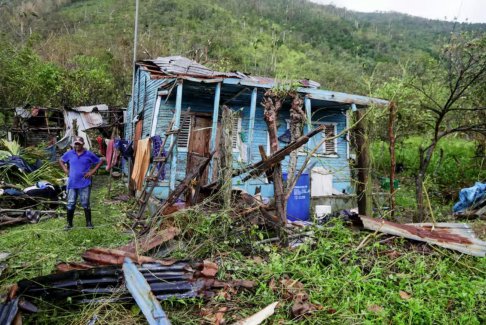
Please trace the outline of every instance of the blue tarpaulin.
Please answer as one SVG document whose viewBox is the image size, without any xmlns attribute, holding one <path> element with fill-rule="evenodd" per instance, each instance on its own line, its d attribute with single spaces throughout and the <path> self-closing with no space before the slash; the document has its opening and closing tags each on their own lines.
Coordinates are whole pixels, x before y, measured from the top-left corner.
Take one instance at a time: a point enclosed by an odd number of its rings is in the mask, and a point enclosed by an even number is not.
<svg viewBox="0 0 486 325">
<path fill-rule="evenodd" d="M 29 173 L 34 171 L 41 167 L 42 163 L 38 158 L 34 166 L 29 165 L 24 159 L 19 156 L 11 156 L 4 160 L 0 160 L 0 167 L 5 166 L 11 165 L 15 166 L 21 171 L 25 173 Z"/>
<path fill-rule="evenodd" d="M 469 188 L 465 188 L 460 191 L 459 196 L 459 202 L 456 203 L 453 208 L 453 212 L 456 213 L 462 212 L 469 207 L 485 198 L 486 198 L 486 183 L 476 182 L 474 186 Z"/>
</svg>

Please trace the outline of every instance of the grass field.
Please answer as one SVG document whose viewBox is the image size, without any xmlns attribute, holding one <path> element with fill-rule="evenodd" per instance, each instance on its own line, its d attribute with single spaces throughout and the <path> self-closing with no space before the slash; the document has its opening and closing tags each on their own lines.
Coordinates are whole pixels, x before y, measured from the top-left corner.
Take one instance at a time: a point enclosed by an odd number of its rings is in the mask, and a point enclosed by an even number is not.
<svg viewBox="0 0 486 325">
<path fill-rule="evenodd" d="M 234 227 L 234 219 L 228 211 L 205 213 L 203 209 L 198 208 L 178 213 L 167 220 L 183 229 L 178 248 L 171 253 L 173 257 L 192 259 L 209 258 L 220 265 L 219 279 L 246 279 L 256 281 L 256 289 L 236 293 L 221 292 L 211 299 L 174 300 L 161 303 L 173 324 L 209 324 L 214 322 L 214 314 L 222 307 L 228 307 L 224 317 L 229 324 L 253 313 L 275 301 L 281 302 L 275 315 L 269 319 L 268 324 L 290 324 L 294 323 L 315 324 L 339 323 L 346 324 L 484 324 L 486 320 L 486 259 L 468 256 L 424 244 L 353 229 L 337 218 L 323 227 L 313 229 L 315 233 L 312 241 L 293 249 L 284 249 L 271 244 L 255 245 L 254 241 L 270 235 L 258 228 L 244 229 Z M 0 232 L 0 250 L 12 253 L 8 261 L 9 266 L 0 279 L 1 293 L 5 293 L 8 286 L 21 279 L 50 274 L 54 269 L 55 264 L 61 261 L 80 261 L 81 252 L 93 246 L 113 247 L 126 243 L 133 237 L 126 223 L 126 204 L 106 201 L 106 177 L 98 177 L 92 194 L 94 230 L 84 229 L 84 218 L 82 214 L 75 217 L 75 229 L 70 232 L 62 231 L 65 220 L 51 219 L 39 224 L 8 228 Z M 23 318 L 29 324 L 86 324 L 96 316 L 96 324 L 143 324 L 145 320 L 136 306 L 119 304 L 75 305 L 69 301 L 54 303 L 36 301 L 41 308 L 40 313 Z M 307 316 L 294 317 L 290 311 L 293 304 L 284 279 L 298 281 L 316 309 Z M 478 229 L 484 229 L 484 222 L 475 222 Z M 115 192 L 124 190 L 118 183 Z"/>
</svg>

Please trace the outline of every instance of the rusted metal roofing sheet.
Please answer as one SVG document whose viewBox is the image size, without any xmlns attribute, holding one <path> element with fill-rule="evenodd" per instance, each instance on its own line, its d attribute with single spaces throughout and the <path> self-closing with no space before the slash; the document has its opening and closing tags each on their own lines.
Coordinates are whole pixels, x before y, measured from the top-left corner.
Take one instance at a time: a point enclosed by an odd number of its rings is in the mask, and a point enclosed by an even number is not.
<svg viewBox="0 0 486 325">
<path fill-rule="evenodd" d="M 169 57 L 161 57 L 151 60 L 144 60 L 137 62 L 140 67 L 151 74 L 151 77 L 155 79 L 162 78 L 181 78 L 196 82 L 207 83 L 212 83 L 223 82 L 223 84 L 265 88 L 273 88 L 276 84 L 275 79 L 267 77 L 252 76 L 239 72 L 225 72 L 215 71 L 196 62 L 181 56 L 171 56 Z M 386 106 L 390 103 L 385 100 L 363 96 L 349 94 L 318 89 L 320 85 L 319 83 L 308 79 L 304 79 L 299 81 L 303 87 L 296 89 L 311 99 L 340 103 L 343 104 L 355 104 L 362 107 L 371 105 Z"/>
<path fill-rule="evenodd" d="M 18 285 L 20 295 L 39 297 L 48 300 L 64 300 L 69 297 L 81 302 L 122 301 L 131 301 L 132 297 L 126 289 L 123 270 L 118 266 L 105 266 L 105 267 L 82 270 L 75 270 L 38 277 L 30 280 L 21 280 Z M 217 268 L 216 264 L 206 261 L 199 263 L 190 263 L 183 261 L 176 261 L 170 265 L 166 265 L 159 263 L 145 263 L 137 267 L 138 271 L 142 274 L 154 296 L 159 300 L 165 300 L 175 298 L 183 299 L 201 296 L 211 296 L 215 293 L 210 291 L 228 287 L 237 288 L 254 288 L 255 282 L 243 280 L 235 280 L 227 282 L 220 282 L 215 279 Z M 116 297 L 109 297 L 116 293 Z"/>
<path fill-rule="evenodd" d="M 156 71 L 168 76 L 189 76 L 203 78 L 232 77 L 238 78 L 242 74 L 230 72 L 221 72 L 210 69 L 196 62 L 181 56 L 172 56 L 168 57 L 162 57 L 152 60 L 143 60 L 138 63 L 146 66 L 148 71 L 154 72 Z"/>
<path fill-rule="evenodd" d="M 135 240 L 124 246 L 118 247 L 119 250 L 124 251 L 129 253 L 133 253 L 142 254 L 171 240 L 180 233 L 180 229 L 176 227 L 170 227 L 165 229 L 164 229 L 157 233 L 153 234 L 149 233 Z"/>
<path fill-rule="evenodd" d="M 87 262 L 96 264 L 101 265 L 122 265 L 126 257 L 128 257 L 135 261 L 139 263 L 147 263 L 158 262 L 166 264 L 171 264 L 170 262 L 166 263 L 163 261 L 159 261 L 151 257 L 143 256 L 139 256 L 138 254 L 121 250 L 115 249 L 99 248 L 95 247 L 88 250 L 83 253 L 82 258 Z"/>
<path fill-rule="evenodd" d="M 476 238 L 472 230 L 469 225 L 462 223 L 435 223 L 437 224 L 424 223 L 400 224 L 380 219 L 372 218 L 364 216 L 359 216 L 365 229 L 376 231 L 392 235 L 425 242 L 461 252 L 465 254 L 481 257 L 485 257 L 486 253 L 486 242 Z"/>
<path fill-rule="evenodd" d="M 149 325 L 170 325 L 170 321 L 168 319 L 159 302 L 153 294 L 147 281 L 130 259 L 126 257 L 123 267 L 123 271 L 125 280 L 125 284 L 128 290 L 131 294 L 145 316 Z"/>
</svg>

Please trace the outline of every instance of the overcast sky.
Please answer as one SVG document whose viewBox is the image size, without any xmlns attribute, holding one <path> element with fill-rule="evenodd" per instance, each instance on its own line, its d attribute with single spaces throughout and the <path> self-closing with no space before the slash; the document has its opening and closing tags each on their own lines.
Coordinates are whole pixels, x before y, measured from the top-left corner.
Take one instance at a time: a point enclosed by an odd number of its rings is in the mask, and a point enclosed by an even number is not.
<svg viewBox="0 0 486 325">
<path fill-rule="evenodd" d="M 452 20 L 457 17 L 458 21 L 479 22 L 486 23 L 486 0 L 310 0 L 314 2 L 324 4 L 333 4 L 338 7 L 344 7 L 351 10 L 364 12 L 385 11 L 394 11 L 427 18 L 431 19 Z"/>
</svg>

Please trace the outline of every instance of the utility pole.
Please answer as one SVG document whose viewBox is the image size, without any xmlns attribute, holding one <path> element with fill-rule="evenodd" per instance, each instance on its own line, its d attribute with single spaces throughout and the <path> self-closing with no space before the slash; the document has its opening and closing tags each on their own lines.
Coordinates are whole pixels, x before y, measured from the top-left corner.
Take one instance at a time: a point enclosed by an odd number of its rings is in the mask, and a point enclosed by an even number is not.
<svg viewBox="0 0 486 325">
<path fill-rule="evenodd" d="M 135 4 L 134 35 L 133 56 L 133 60 L 132 64 L 133 68 L 132 77 L 132 85 L 131 98 L 132 112 L 131 117 L 133 121 L 134 115 L 134 95 L 135 81 L 136 65 L 138 34 L 138 22 L 139 4 L 139 0 L 135 0 Z"/>
</svg>

